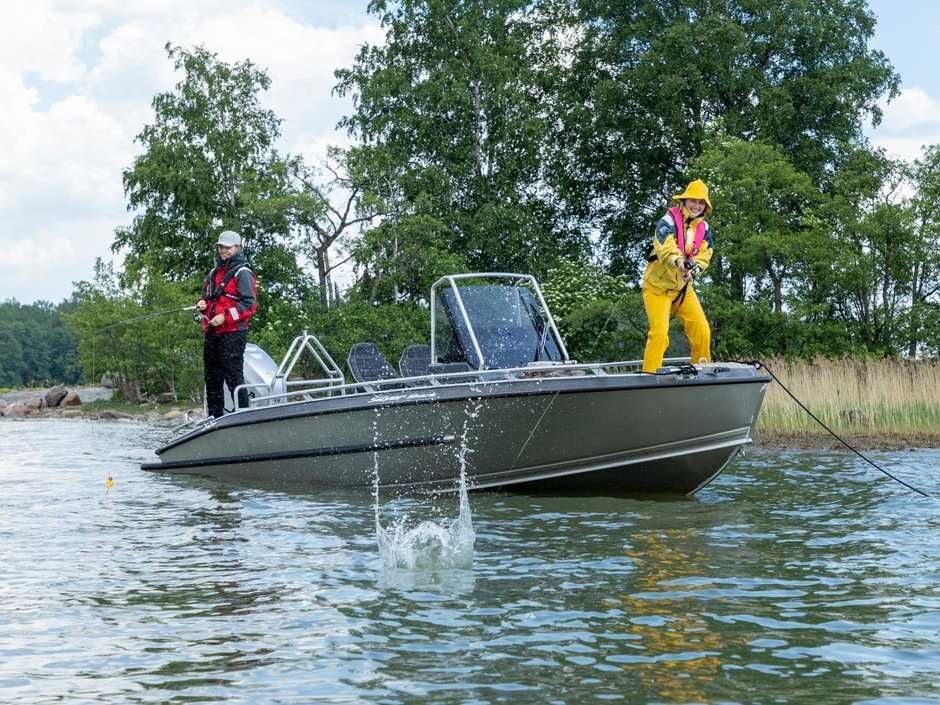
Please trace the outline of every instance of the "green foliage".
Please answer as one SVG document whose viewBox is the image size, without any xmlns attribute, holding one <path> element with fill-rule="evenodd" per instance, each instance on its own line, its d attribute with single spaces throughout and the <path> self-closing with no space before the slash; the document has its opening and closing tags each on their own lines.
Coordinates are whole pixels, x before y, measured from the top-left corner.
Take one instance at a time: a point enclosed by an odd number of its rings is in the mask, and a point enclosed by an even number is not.
<svg viewBox="0 0 940 705">
<path fill-rule="evenodd" d="M 564 336 L 571 357 L 582 362 L 636 360 L 642 358 L 646 335 L 646 321 L 641 298 L 639 292 L 629 291 L 623 299 L 612 300 L 604 298 L 587 301 L 571 310 L 563 322 Z"/>
<path fill-rule="evenodd" d="M 877 99 L 896 93 L 899 81 L 885 56 L 868 45 L 874 31 L 874 16 L 859 0 L 726 0 L 718 3 L 711 0 L 579 0 L 574 60 L 558 92 L 558 150 L 554 151 L 556 183 L 578 217 L 602 223 L 616 269 L 636 274 L 642 269 L 639 247 L 664 200 L 683 184 L 693 162 L 709 147 L 709 131 L 719 124 L 729 136 L 773 144 L 816 184 L 824 184 L 845 147 L 862 142 L 864 123 L 881 119 Z"/>
<path fill-rule="evenodd" d="M 71 308 L 70 302 L 64 302 L 57 306 L 41 301 L 27 306 L 11 300 L 0 303 L 0 386 L 16 387 L 45 385 L 58 383 L 73 384 L 79 379 L 79 371 L 75 337 L 63 322 L 63 317 Z"/>
<path fill-rule="evenodd" d="M 786 284 L 795 278 L 808 253 L 818 252 L 822 244 L 819 231 L 813 228 L 815 207 L 822 198 L 808 176 L 795 168 L 790 160 L 777 148 L 757 142 L 749 142 L 718 135 L 692 166 L 693 172 L 706 180 L 710 186 L 713 203 L 721 204 L 709 219 L 715 229 L 716 249 L 709 272 L 711 280 L 721 284 L 728 295 L 743 299 L 770 297 L 775 311 L 780 314 L 784 309 Z"/>
<path fill-rule="evenodd" d="M 545 279 L 542 283 L 543 294 L 548 305 L 556 319 L 565 320 L 571 312 L 598 299 L 617 301 L 624 297 L 629 290 L 621 277 L 616 277 L 603 273 L 600 268 L 591 263 L 561 257 L 547 271 Z"/>
<path fill-rule="evenodd" d="M 538 276 L 573 357 L 583 360 L 639 358 L 645 341 L 646 323 L 638 284 L 653 223 L 688 178 L 704 178 L 711 187 L 716 256 L 696 287 L 711 322 L 717 357 L 940 354 L 940 147 L 929 148 L 915 164 L 896 163 L 866 146 L 861 127 L 880 118 L 879 101 L 896 93 L 898 78 L 883 54 L 870 48 L 874 19 L 863 0 L 616 0 L 373 0 L 369 7 L 386 31 L 384 44 L 363 47 L 351 67 L 337 72 L 337 93 L 353 98 L 354 111 L 341 123 L 358 142 L 327 167 L 334 178 L 321 189 L 314 168 L 274 150 L 280 120 L 260 102 L 271 79 L 250 61 L 227 65 L 205 49 L 166 48 L 182 80 L 154 99 L 154 120 L 137 136 L 143 151 L 123 176 L 133 222 L 116 233 L 113 249 L 128 253 L 121 280 L 101 268 L 95 281 L 78 285 L 74 318 L 84 368 L 116 373 L 129 396 L 172 389 L 193 395 L 201 386 L 198 330 L 183 315 L 117 327 L 112 323 L 191 303 L 211 260 L 214 237 L 223 226 L 242 231 L 259 284 L 259 308 L 250 337 L 277 358 L 303 328 L 317 333 L 340 362 L 352 343 L 373 339 L 394 364 L 404 345 L 428 339 L 428 287 L 443 274 L 461 271 L 527 271 Z M 0 322 L 1 370 L 11 379 L 43 366 L 18 331 Z M 331 288 L 334 243 L 354 257 L 357 277 L 343 301 Z M 674 321 L 670 357 L 686 352 L 684 339 Z M 316 278 L 302 276 L 299 253 L 318 270 Z M 355 227 L 364 229 L 357 242 L 343 241 Z"/>
<path fill-rule="evenodd" d="M 352 95 L 356 109 L 342 124 L 363 143 L 353 151 L 353 160 L 367 191 L 387 215 L 378 231 L 363 239 L 355 254 L 377 296 L 393 301 L 395 294 L 417 300 L 425 295 L 427 280 L 459 263 L 475 271 L 541 271 L 560 251 L 575 252 L 585 244 L 579 230 L 563 225 L 558 200 L 554 198 L 545 168 L 552 145 L 551 126 L 556 119 L 547 93 L 556 80 L 563 26 L 554 21 L 555 2 L 540 0 L 412 0 L 401 3 L 372 2 L 370 7 L 386 29 L 385 45 L 363 47 L 352 67 L 337 72 L 339 95 Z"/>
<path fill-rule="evenodd" d="M 376 305 L 356 297 L 348 299 L 326 309 L 320 308 L 318 299 L 312 297 L 301 305 L 282 302 L 276 303 L 265 325 L 252 331 L 251 338 L 279 362 L 295 336 L 306 330 L 315 334 L 349 377 L 346 361 L 350 347 L 357 342 L 374 342 L 393 366 L 397 368 L 399 357 L 408 344 L 429 342 L 430 312 L 426 307 L 408 303 Z"/>
<path fill-rule="evenodd" d="M 842 323 L 852 341 L 854 351 L 879 355 L 912 354 L 917 348 L 916 337 L 924 332 L 914 325 L 919 314 L 917 303 L 930 301 L 930 273 L 937 270 L 937 259 L 928 253 L 934 246 L 932 227 L 918 222 L 918 217 L 928 217 L 922 198 L 905 196 L 905 191 L 915 191 L 918 185 L 907 165 L 889 159 L 879 152 L 856 148 L 847 154 L 834 175 L 829 196 L 819 214 L 826 239 L 825 250 L 809 254 L 808 272 L 800 298 L 804 306 Z M 818 325 L 820 318 L 810 320 Z"/>
<path fill-rule="evenodd" d="M 542 284 L 543 294 L 564 339 L 570 356 L 580 361 L 635 359 L 641 357 L 646 334 L 643 307 L 639 292 L 626 286 L 622 278 L 605 274 L 594 264 L 564 258 L 557 261 L 548 271 Z"/>
<path fill-rule="evenodd" d="M 354 253 L 363 270 L 358 282 L 359 295 L 369 300 L 395 302 L 404 299 L 414 302 L 425 300 L 432 284 L 442 276 L 468 270 L 464 256 L 446 249 L 448 234 L 445 224 L 432 216 L 420 213 L 401 217 L 393 223 L 384 223 L 367 231 L 356 245 Z"/>
<path fill-rule="evenodd" d="M 940 355 L 940 247 L 936 247 L 940 239 L 940 146 L 934 145 L 924 150 L 922 157 L 913 164 L 911 177 L 918 196 L 912 202 L 915 233 L 908 245 L 909 255 L 913 261 L 910 279 L 910 303 L 907 354 L 912 357 L 921 352 L 936 356 Z"/>
</svg>

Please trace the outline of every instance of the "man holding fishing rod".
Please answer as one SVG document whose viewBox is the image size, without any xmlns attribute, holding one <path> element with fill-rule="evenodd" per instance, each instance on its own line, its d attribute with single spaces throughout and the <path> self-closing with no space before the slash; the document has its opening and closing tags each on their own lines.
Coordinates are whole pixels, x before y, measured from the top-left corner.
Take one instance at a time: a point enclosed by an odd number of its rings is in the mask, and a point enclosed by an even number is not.
<svg viewBox="0 0 940 705">
<path fill-rule="evenodd" d="M 204 333 L 204 373 L 208 414 L 217 419 L 225 412 L 223 382 L 233 391 L 244 382 L 243 365 L 249 322 L 257 308 L 256 279 L 242 252 L 242 237 L 237 233 L 228 229 L 219 235 L 214 267 L 207 276 L 203 285 L 203 296 L 194 306 L 201 314 Z M 237 404 L 244 408 L 248 403 L 247 391 L 240 390 Z"/>
</svg>

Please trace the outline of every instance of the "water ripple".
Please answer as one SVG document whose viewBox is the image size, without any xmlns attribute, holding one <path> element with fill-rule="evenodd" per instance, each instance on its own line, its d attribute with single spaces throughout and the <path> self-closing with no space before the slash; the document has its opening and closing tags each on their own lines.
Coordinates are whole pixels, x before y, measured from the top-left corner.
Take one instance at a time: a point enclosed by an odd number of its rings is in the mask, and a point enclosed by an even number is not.
<svg viewBox="0 0 940 705">
<path fill-rule="evenodd" d="M 3 420 L 0 431 L 0 703 L 115 702 L 536 703 L 637 702 L 937 703 L 940 693 L 935 674 L 940 658 L 940 555 L 938 500 L 916 498 L 853 457 L 837 453 L 755 452 L 744 457 L 694 500 L 652 501 L 483 494 L 469 497 L 475 539 L 469 563 L 388 571 L 378 551 L 372 497 L 363 493 L 280 491 L 154 476 L 138 470 L 164 432 L 138 424 Z M 402 497 L 382 504 L 385 525 L 404 515 L 442 527 L 456 514 L 453 500 Z M 899 475 L 934 495 L 940 495 L 939 452 L 879 454 L 879 463 L 904 462 Z M 116 482 L 109 493 L 103 481 L 110 474 Z"/>
</svg>

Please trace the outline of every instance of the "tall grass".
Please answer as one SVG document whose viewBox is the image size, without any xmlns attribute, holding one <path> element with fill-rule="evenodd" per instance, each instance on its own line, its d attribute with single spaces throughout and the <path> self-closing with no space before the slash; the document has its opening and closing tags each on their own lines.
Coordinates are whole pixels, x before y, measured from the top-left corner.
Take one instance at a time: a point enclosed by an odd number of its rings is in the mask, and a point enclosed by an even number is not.
<svg viewBox="0 0 940 705">
<path fill-rule="evenodd" d="M 896 359 L 863 360 L 847 359 L 818 359 L 811 361 L 770 360 L 766 363 L 784 385 L 816 415 L 836 432 L 852 436 L 865 436 L 874 438 L 930 442 L 933 446 L 940 442 L 940 361 L 919 362 Z M 816 437 L 826 432 L 795 404 L 777 384 L 770 385 L 758 423 L 758 436 Z"/>
</svg>

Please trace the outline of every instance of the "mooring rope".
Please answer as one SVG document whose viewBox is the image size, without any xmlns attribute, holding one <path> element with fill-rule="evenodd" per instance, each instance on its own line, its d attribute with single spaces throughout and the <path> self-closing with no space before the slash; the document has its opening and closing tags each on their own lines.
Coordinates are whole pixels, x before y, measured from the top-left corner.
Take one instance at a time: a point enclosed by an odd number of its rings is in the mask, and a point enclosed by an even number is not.
<svg viewBox="0 0 940 705">
<path fill-rule="evenodd" d="M 757 360 L 743 362 L 758 369 L 764 369 L 788 396 L 815 421 L 832 436 L 861 459 L 891 479 L 912 491 L 924 497 L 930 497 L 931 495 L 905 482 L 863 454 L 831 429 L 821 420 L 783 384 L 771 369 L 764 362 Z"/>
</svg>

